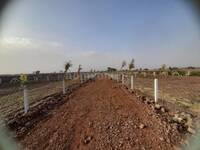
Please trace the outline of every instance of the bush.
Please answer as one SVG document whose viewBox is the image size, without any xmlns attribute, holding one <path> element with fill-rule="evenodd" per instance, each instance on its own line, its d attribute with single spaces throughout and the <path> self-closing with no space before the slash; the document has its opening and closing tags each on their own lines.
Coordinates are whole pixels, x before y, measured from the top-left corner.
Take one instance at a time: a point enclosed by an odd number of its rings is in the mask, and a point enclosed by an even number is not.
<svg viewBox="0 0 200 150">
<path fill-rule="evenodd" d="M 192 71 L 190 74 L 190 76 L 200 76 L 200 71 Z"/>
<path fill-rule="evenodd" d="M 179 73 L 179 75 L 184 76 L 186 75 L 186 71 L 182 71 L 181 70 L 177 71 Z"/>
</svg>

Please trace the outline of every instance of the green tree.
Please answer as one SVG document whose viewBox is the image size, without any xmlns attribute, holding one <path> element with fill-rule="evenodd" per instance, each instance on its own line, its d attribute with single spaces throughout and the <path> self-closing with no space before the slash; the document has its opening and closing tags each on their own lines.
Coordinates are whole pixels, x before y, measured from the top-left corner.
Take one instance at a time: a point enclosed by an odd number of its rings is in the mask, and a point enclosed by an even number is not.
<svg viewBox="0 0 200 150">
<path fill-rule="evenodd" d="M 126 62 L 125 59 L 122 63 L 121 68 L 122 69 L 126 66 Z"/>
<path fill-rule="evenodd" d="M 64 67 L 65 71 L 64 72 L 64 78 L 65 80 L 66 73 L 67 73 L 69 69 L 72 65 L 71 61 L 69 61 L 65 63 Z"/>
<path fill-rule="evenodd" d="M 82 69 L 81 65 L 79 64 L 78 70 L 78 74 L 80 74 L 80 72 Z"/>
<path fill-rule="evenodd" d="M 132 59 L 129 65 L 129 70 L 131 70 L 135 68 L 135 61 L 136 60 Z"/>
<path fill-rule="evenodd" d="M 166 64 L 163 64 L 160 69 L 162 71 L 166 71 L 167 67 Z"/>
</svg>

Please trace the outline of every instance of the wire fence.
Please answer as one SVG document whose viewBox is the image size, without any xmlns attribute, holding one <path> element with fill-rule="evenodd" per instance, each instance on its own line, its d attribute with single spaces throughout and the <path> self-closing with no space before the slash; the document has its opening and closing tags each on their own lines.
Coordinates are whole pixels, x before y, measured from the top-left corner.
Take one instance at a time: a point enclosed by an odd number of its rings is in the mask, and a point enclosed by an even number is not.
<svg viewBox="0 0 200 150">
<path fill-rule="evenodd" d="M 66 74 L 65 80 L 60 76 L 54 80 L 52 80 L 47 76 L 45 81 L 34 82 L 30 82 L 26 87 L 28 100 L 28 105 L 32 105 L 37 102 L 38 102 L 49 95 L 56 93 L 63 93 L 70 89 L 74 85 L 79 85 L 85 82 L 90 79 L 97 77 L 100 79 L 102 79 L 110 77 L 123 84 L 130 89 L 138 90 L 147 96 L 149 96 L 153 99 L 155 99 L 155 77 L 158 82 L 157 98 L 159 103 L 163 105 L 170 105 L 170 108 L 175 111 L 181 108 L 186 108 L 198 111 L 200 110 L 200 77 L 186 77 L 164 76 L 146 75 L 145 73 L 141 74 L 131 73 L 103 73 L 82 73 L 79 75 L 76 73 L 70 73 Z M 0 86 L 0 116 L 4 117 L 11 113 L 13 113 L 19 110 L 23 110 L 25 106 L 24 101 L 24 88 L 19 84 L 11 84 L 8 86 Z"/>
<path fill-rule="evenodd" d="M 12 84 L 4 86 L 0 86 L 0 117 L 3 118 L 11 114 L 15 114 L 15 112 L 19 111 L 23 111 L 27 112 L 30 107 L 31 106 L 38 102 L 39 102 L 46 97 L 53 94 L 58 93 L 64 94 L 72 88 L 72 86 L 78 86 L 82 84 L 95 77 L 95 73 L 82 73 L 78 75 L 77 73 L 68 73 L 65 78 L 61 78 L 53 81 L 48 78 L 47 79 L 46 81 L 31 82 L 23 86 L 19 84 Z M 62 92 L 65 91 L 65 93 Z"/>
<path fill-rule="evenodd" d="M 124 85 L 130 89 L 137 90 L 141 92 L 145 95 L 151 97 L 155 100 L 155 95 L 157 94 L 158 103 L 162 105 L 169 105 L 170 109 L 174 111 L 176 111 L 180 109 L 189 109 L 193 111 L 199 111 L 200 109 L 200 78 L 198 77 L 182 76 L 164 76 L 148 75 L 148 77 L 145 73 L 138 75 L 140 74 L 130 73 L 109 73 L 108 75 L 112 78 L 116 80 L 118 80 Z M 157 79 L 157 89 L 155 92 L 155 79 Z"/>
</svg>

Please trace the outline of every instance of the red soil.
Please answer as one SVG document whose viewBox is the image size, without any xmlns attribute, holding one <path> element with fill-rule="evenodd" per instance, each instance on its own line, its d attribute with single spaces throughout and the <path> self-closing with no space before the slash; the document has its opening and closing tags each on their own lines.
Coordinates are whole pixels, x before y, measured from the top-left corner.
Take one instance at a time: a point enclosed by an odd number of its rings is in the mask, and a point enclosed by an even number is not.
<svg viewBox="0 0 200 150">
<path fill-rule="evenodd" d="M 48 149 L 82 149 L 80 150 L 89 149 L 93 150 L 96 149 L 100 149 L 104 150 L 109 149 L 155 149 L 165 150 L 174 149 L 174 146 L 180 141 L 180 137 L 169 124 L 161 120 L 154 112 L 150 106 L 143 103 L 132 94 L 130 94 L 127 90 L 120 88 L 118 84 L 111 80 L 103 79 L 87 84 L 73 92 L 73 95 L 66 102 L 56 109 L 52 111 L 52 115 L 48 118 L 39 122 L 31 131 L 19 141 L 25 149 L 35 149 L 39 150 Z"/>
</svg>

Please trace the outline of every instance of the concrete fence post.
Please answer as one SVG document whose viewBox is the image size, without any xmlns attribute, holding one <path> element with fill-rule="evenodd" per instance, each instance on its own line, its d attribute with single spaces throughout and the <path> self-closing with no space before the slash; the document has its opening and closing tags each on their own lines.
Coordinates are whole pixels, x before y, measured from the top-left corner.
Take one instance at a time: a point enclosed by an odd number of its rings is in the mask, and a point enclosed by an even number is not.
<svg viewBox="0 0 200 150">
<path fill-rule="evenodd" d="M 47 81 L 49 81 L 50 80 L 48 75 L 47 77 Z"/>
<path fill-rule="evenodd" d="M 119 74 L 117 74 L 117 82 L 119 82 Z"/>
<path fill-rule="evenodd" d="M 66 94 L 65 81 L 63 78 L 63 94 Z"/>
<path fill-rule="evenodd" d="M 158 79 L 154 79 L 154 98 L 156 104 L 158 100 Z"/>
<path fill-rule="evenodd" d="M 153 72 L 153 77 L 156 77 L 156 72 Z"/>
<path fill-rule="evenodd" d="M 89 74 L 87 72 L 86 77 L 87 82 L 89 79 Z"/>
<path fill-rule="evenodd" d="M 24 85 L 23 88 L 23 92 L 24 106 L 24 112 L 27 113 L 29 109 L 29 104 L 28 97 L 28 93 L 26 85 Z"/>
<path fill-rule="evenodd" d="M 122 84 L 125 84 L 124 78 L 124 74 L 122 74 Z"/>
<path fill-rule="evenodd" d="M 135 89 L 134 88 L 134 78 L 132 74 L 131 76 L 131 90 Z"/>
<path fill-rule="evenodd" d="M 84 78 L 85 80 L 83 81 L 87 81 L 88 77 L 88 74 L 86 73 L 84 74 Z"/>
<path fill-rule="evenodd" d="M 137 77 L 137 72 L 134 72 L 135 78 Z"/>
<path fill-rule="evenodd" d="M 81 85 L 84 81 L 84 74 L 81 74 Z"/>
<path fill-rule="evenodd" d="M 60 80 L 60 76 L 58 74 L 57 76 L 57 80 L 59 81 Z"/>
<path fill-rule="evenodd" d="M 69 74 L 70 80 L 72 80 L 72 74 L 71 73 Z"/>
</svg>

